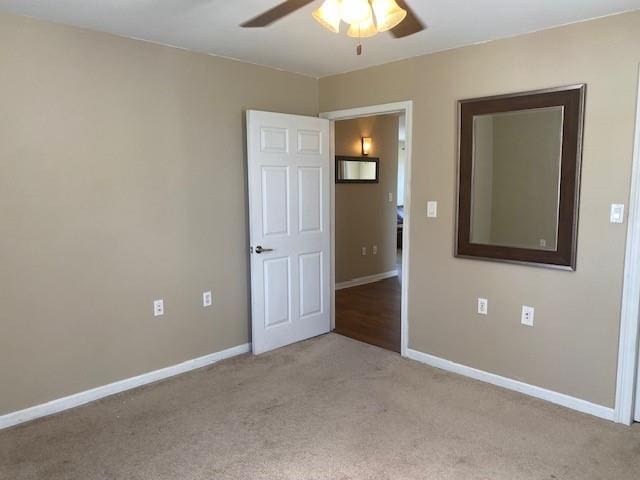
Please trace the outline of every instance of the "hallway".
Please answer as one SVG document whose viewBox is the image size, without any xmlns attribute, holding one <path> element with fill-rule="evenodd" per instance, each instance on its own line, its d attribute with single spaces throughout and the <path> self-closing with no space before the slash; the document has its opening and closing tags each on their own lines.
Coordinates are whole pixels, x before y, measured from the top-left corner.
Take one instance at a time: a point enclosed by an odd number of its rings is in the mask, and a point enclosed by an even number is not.
<svg viewBox="0 0 640 480">
<path fill-rule="evenodd" d="M 345 336 L 395 352 L 400 352 L 401 330 L 401 286 L 399 277 L 393 277 L 378 282 L 344 289 L 336 291 L 336 323 L 335 332 Z"/>
</svg>

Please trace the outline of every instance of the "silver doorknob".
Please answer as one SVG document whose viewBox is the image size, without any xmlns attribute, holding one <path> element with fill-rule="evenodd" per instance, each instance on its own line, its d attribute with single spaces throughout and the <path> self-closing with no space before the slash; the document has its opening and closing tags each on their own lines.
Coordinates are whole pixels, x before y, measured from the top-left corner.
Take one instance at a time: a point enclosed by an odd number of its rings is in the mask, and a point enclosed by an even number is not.
<svg viewBox="0 0 640 480">
<path fill-rule="evenodd" d="M 255 248 L 255 252 L 258 254 L 260 254 L 264 252 L 269 252 L 273 251 L 273 249 L 267 248 L 263 248 L 263 247 L 259 245 Z"/>
</svg>

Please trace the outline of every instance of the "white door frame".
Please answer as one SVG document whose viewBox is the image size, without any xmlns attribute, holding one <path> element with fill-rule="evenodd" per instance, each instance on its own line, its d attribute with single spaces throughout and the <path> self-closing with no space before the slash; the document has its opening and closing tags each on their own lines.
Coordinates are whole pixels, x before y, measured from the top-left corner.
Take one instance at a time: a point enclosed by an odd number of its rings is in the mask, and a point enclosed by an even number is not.
<svg viewBox="0 0 640 480">
<path fill-rule="evenodd" d="M 635 135 L 629 204 L 623 290 L 621 313 L 617 379 L 614 416 L 617 422 L 629 425 L 634 421 L 634 401 L 637 385 L 638 352 L 640 288 L 640 68 L 636 112 Z M 635 408 L 640 409 L 640 397 L 635 404 Z"/>
<path fill-rule="evenodd" d="M 331 157 L 335 158 L 335 121 L 396 113 L 405 115 L 406 141 L 405 187 L 404 196 L 404 208 L 402 262 L 401 297 L 401 355 L 406 357 L 408 348 L 408 308 L 409 276 L 410 229 L 411 217 L 410 210 L 411 192 L 412 133 L 413 117 L 412 119 L 413 101 L 400 102 L 362 107 L 320 113 L 320 117 L 331 121 L 330 131 L 331 135 Z M 331 329 L 335 329 L 335 169 L 332 169 L 331 192 Z"/>
</svg>

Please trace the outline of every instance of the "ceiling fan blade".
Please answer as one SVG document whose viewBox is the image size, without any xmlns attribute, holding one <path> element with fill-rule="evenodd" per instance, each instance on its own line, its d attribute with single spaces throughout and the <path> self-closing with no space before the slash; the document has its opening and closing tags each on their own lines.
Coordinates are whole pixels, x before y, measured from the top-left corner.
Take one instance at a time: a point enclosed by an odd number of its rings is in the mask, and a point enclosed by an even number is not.
<svg viewBox="0 0 640 480">
<path fill-rule="evenodd" d="M 256 17 L 240 25 L 242 28 L 250 28 L 265 27 L 278 20 L 313 2 L 315 0 L 287 0 Z"/>
<path fill-rule="evenodd" d="M 396 38 L 402 38 L 420 32 L 426 28 L 425 24 L 420 20 L 412 9 L 407 4 L 404 0 L 396 0 L 396 2 L 399 6 L 407 11 L 407 14 L 404 20 L 398 25 L 389 31 Z"/>
</svg>

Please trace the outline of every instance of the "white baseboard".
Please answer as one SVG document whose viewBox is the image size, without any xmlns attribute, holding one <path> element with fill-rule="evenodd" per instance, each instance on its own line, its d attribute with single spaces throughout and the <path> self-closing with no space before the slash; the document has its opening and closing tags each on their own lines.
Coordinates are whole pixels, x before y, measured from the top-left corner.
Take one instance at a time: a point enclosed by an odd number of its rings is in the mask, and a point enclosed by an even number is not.
<svg viewBox="0 0 640 480">
<path fill-rule="evenodd" d="M 0 416 L 0 430 L 9 427 L 66 410 L 115 394 L 161 380 L 215 363 L 222 360 L 246 353 L 251 352 L 251 344 L 248 343 L 193 359 L 171 366 L 115 382 L 51 401 L 25 409 Z"/>
<path fill-rule="evenodd" d="M 614 409 L 593 403 L 564 394 L 542 388 L 463 365 L 412 349 L 407 349 L 407 357 L 430 366 L 455 373 L 478 380 L 534 397 L 562 406 L 611 421 L 615 421 Z"/>
<path fill-rule="evenodd" d="M 394 277 L 399 275 L 397 270 L 396 270 L 386 272 L 352 279 L 344 282 L 336 283 L 335 290 L 339 290 L 356 286 L 368 284 L 377 282 L 385 279 Z"/>
</svg>

